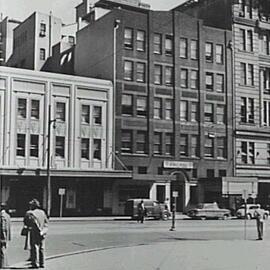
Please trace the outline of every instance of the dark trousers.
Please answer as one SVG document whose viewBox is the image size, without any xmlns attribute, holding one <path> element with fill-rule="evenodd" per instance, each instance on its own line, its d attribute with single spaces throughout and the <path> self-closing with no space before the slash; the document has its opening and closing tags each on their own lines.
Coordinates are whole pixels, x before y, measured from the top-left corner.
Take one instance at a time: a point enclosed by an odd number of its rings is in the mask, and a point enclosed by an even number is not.
<svg viewBox="0 0 270 270">
<path fill-rule="evenodd" d="M 40 237 L 40 235 L 34 232 L 31 232 L 30 235 L 30 251 L 31 263 L 33 266 L 37 266 L 37 261 L 39 261 L 39 264 L 40 266 L 44 266 L 44 255 L 45 243 L 45 239 Z"/>
<path fill-rule="evenodd" d="M 0 245 L 0 268 L 8 267 L 7 266 L 7 257 L 6 248 L 6 244 L 5 244 L 1 242 Z"/>
<path fill-rule="evenodd" d="M 256 222 L 258 235 L 258 239 L 263 239 L 263 232 L 264 222 L 261 220 L 257 219 Z"/>
<path fill-rule="evenodd" d="M 138 216 L 138 222 L 139 222 L 143 223 L 144 221 L 144 214 L 143 213 L 139 213 Z"/>
</svg>

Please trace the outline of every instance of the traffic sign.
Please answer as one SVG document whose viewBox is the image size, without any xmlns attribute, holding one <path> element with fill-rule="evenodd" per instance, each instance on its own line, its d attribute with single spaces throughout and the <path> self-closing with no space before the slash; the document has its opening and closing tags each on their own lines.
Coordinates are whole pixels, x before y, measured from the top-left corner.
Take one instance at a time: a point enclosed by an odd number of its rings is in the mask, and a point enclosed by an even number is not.
<svg viewBox="0 0 270 270">
<path fill-rule="evenodd" d="M 173 191 L 172 194 L 173 197 L 178 197 L 178 191 Z"/>
</svg>

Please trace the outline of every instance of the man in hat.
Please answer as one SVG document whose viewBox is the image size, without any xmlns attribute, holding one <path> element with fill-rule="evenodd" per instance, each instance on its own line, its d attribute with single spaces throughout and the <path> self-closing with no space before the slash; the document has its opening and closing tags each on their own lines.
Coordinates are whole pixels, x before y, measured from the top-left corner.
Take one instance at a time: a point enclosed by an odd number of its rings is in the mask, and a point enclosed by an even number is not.
<svg viewBox="0 0 270 270">
<path fill-rule="evenodd" d="M 29 202 L 30 210 L 28 211 L 27 212 L 24 220 L 25 224 L 29 229 L 30 233 L 30 238 L 31 268 L 39 268 L 44 268 L 44 257 L 45 237 L 48 230 L 48 219 L 46 214 L 45 211 L 40 208 L 40 204 L 38 200 L 34 199 Z M 37 262 L 39 256 L 39 267 L 38 266 Z"/>
<path fill-rule="evenodd" d="M 0 251 L 0 268 L 4 268 L 7 267 L 7 256 L 6 251 L 8 243 L 11 239 L 11 225 L 10 216 L 7 212 L 7 207 L 5 203 L 1 203 L 0 206 Z"/>
</svg>

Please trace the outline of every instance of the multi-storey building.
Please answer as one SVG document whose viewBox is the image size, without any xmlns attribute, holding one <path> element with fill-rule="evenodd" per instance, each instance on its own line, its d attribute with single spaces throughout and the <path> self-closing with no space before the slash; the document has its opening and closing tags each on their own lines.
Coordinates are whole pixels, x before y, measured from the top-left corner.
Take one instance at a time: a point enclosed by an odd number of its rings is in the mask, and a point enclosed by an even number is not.
<svg viewBox="0 0 270 270">
<path fill-rule="evenodd" d="M 115 153 L 120 161 L 133 172 L 133 180 L 120 184 L 119 191 L 123 204 L 128 197 L 149 197 L 161 201 L 172 197 L 172 191 L 178 191 L 177 210 L 181 211 L 189 204 L 205 201 L 214 201 L 223 202 L 225 183 L 221 177 L 233 176 L 233 125 L 232 82 L 231 77 L 232 53 L 229 45 L 232 39 L 230 30 L 206 26 L 202 20 L 194 18 L 176 10 L 168 11 L 153 11 L 139 1 L 114 1 L 100 0 L 86 14 L 80 13 L 78 17 L 86 18 L 88 25 L 77 32 L 77 43 L 75 49 L 75 74 L 112 80 L 115 87 Z M 107 10 L 99 17 L 94 13 L 101 8 Z M 118 169 L 120 164 L 116 162 Z"/>
<path fill-rule="evenodd" d="M 268 0 L 240 0 L 236 1 L 214 0 L 201 0 L 199 1 L 189 1 L 175 9 L 195 17 L 203 19 L 207 25 L 214 25 L 219 28 L 231 30 L 233 38 L 231 46 L 233 51 L 233 67 L 232 71 L 233 77 L 234 116 L 235 136 L 234 135 L 235 147 L 235 176 L 242 177 L 254 177 L 258 179 L 258 194 L 257 201 L 265 205 L 270 204 L 270 138 L 269 133 L 270 129 L 270 90 L 269 80 L 270 68 L 270 53 L 269 49 L 270 25 L 270 8 Z"/>
<path fill-rule="evenodd" d="M 43 206 L 47 208 L 48 196 L 48 179 L 51 178 L 51 194 L 52 208 L 50 213 L 54 216 L 59 215 L 59 189 L 65 192 L 63 215 L 89 215 L 118 213 L 119 196 L 118 191 L 119 182 L 124 180 L 128 181 L 131 176 L 127 171 L 115 171 L 112 167 L 112 144 L 113 96 L 112 85 L 110 81 L 72 76 L 14 68 L 0 67 L 0 171 L 1 201 L 7 201 L 11 208 L 16 209 L 16 215 L 23 215 L 27 208 L 28 201 L 33 197 L 37 197 L 43 202 Z"/>
<path fill-rule="evenodd" d="M 18 21 L 7 17 L 2 20 L 1 18 L 0 25 L 0 66 L 5 66 L 13 51 L 13 29 L 19 25 L 21 23 Z"/>
<path fill-rule="evenodd" d="M 12 56 L 10 58 L 7 64 L 8 66 L 29 69 L 36 70 L 49 69 L 48 66 L 47 60 L 51 58 L 54 52 L 53 47 L 57 46 L 60 47 L 59 51 L 57 55 L 61 54 L 65 50 L 70 50 L 75 43 L 75 38 L 76 24 L 64 26 L 61 19 L 54 16 L 37 12 L 35 12 L 14 29 L 13 48 Z M 62 65 L 66 62 L 70 61 L 71 55 L 70 57 L 68 52 L 64 59 L 59 59 L 59 66 L 61 67 L 60 62 Z"/>
</svg>

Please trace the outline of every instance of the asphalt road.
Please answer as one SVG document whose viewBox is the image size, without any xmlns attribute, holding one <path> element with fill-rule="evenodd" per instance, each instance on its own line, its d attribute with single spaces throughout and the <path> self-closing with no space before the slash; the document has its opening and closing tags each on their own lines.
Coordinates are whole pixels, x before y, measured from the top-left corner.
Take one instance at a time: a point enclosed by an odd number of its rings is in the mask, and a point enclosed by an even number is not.
<svg viewBox="0 0 270 270">
<path fill-rule="evenodd" d="M 115 221 L 79 221 L 51 222 L 49 228 L 49 232 L 46 243 L 46 256 L 48 256 L 97 248 L 109 247 L 132 246 L 137 246 L 143 244 L 162 242 L 169 242 L 177 240 L 189 241 L 208 240 L 242 240 L 245 238 L 248 240 L 253 240 L 257 238 L 255 222 L 254 220 L 247 221 L 246 225 L 246 233 L 245 233 L 243 220 L 208 220 L 204 221 L 198 220 L 176 220 L 176 231 L 170 231 L 171 225 L 171 221 L 160 221 L 148 220 L 143 224 L 139 224 L 135 221 L 127 220 Z M 20 231 L 23 223 L 15 222 L 12 228 L 13 239 L 9 246 L 9 264 L 11 265 L 26 260 L 29 255 L 29 251 L 23 251 L 24 241 L 24 237 L 20 236 Z M 266 240 L 270 239 L 266 231 Z M 266 230 L 267 232 L 268 223 L 267 221 Z"/>
</svg>

